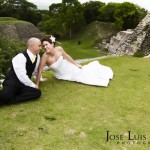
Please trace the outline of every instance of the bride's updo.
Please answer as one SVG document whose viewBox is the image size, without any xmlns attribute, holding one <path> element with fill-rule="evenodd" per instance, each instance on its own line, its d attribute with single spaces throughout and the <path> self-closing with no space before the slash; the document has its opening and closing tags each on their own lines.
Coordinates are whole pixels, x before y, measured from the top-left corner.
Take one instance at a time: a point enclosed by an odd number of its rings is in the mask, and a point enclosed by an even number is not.
<svg viewBox="0 0 150 150">
<path fill-rule="evenodd" d="M 48 43 L 52 44 L 53 43 L 55 47 L 55 37 L 51 36 L 47 36 L 41 39 L 42 44 L 44 41 L 50 42 Z"/>
</svg>

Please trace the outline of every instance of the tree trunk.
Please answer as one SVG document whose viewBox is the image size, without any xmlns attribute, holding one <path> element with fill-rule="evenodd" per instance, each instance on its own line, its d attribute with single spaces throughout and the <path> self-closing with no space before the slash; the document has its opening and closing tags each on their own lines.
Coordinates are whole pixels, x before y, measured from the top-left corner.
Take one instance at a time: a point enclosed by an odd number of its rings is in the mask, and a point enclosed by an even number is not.
<svg viewBox="0 0 150 150">
<path fill-rule="evenodd" d="M 72 31 L 70 26 L 70 40 L 72 36 Z"/>
</svg>

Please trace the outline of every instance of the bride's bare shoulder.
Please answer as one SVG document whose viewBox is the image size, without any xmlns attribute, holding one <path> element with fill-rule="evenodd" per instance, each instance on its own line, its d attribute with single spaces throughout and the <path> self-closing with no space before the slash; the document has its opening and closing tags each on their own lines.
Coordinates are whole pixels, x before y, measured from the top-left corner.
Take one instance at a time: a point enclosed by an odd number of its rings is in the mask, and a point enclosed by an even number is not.
<svg viewBox="0 0 150 150">
<path fill-rule="evenodd" d="M 58 46 L 54 48 L 57 49 L 55 50 L 61 51 L 64 49 L 60 46 Z"/>
<path fill-rule="evenodd" d="M 42 55 L 42 59 L 43 57 L 44 59 L 48 57 L 48 55 L 49 54 L 45 53 Z"/>
</svg>

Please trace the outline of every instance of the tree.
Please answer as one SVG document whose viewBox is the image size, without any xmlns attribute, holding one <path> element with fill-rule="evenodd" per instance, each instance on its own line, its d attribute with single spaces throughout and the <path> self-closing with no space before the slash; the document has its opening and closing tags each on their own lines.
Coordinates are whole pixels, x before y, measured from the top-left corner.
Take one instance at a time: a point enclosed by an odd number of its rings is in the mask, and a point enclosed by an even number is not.
<svg viewBox="0 0 150 150">
<path fill-rule="evenodd" d="M 62 5 L 60 10 L 59 17 L 60 21 L 63 26 L 64 30 L 68 30 L 69 28 L 69 34 L 70 32 L 69 36 L 71 39 L 72 35 L 72 30 L 76 28 L 77 26 L 79 29 L 79 25 L 81 28 L 81 26 L 84 22 L 83 9 L 82 5 L 77 1 L 79 0 L 62 0 Z"/>
<path fill-rule="evenodd" d="M 91 2 L 87 2 L 83 4 L 84 10 L 84 16 L 87 24 L 88 22 L 88 24 L 91 23 L 93 21 L 97 20 L 99 15 L 99 9 L 104 6 L 105 6 L 105 3 L 103 3 L 99 1 L 89 1 Z"/>
<path fill-rule="evenodd" d="M 143 12 L 142 14 L 147 14 L 142 11 L 144 11 L 144 9 L 137 10 L 140 8 L 137 9 L 136 5 L 132 4 L 134 3 L 124 2 L 123 4 L 122 2 L 119 6 L 118 4 L 115 10 L 114 17 L 116 19 L 115 23 L 118 28 L 121 29 L 135 28 L 136 26 L 139 22 L 142 17 L 139 18 L 140 13 L 139 15 L 139 13 L 140 11 Z"/>
<path fill-rule="evenodd" d="M 49 6 L 49 12 L 50 16 L 54 17 L 52 16 L 56 17 L 59 13 L 62 5 L 62 3 L 56 3 L 55 5 L 55 3 Z"/>
<path fill-rule="evenodd" d="M 22 51 L 22 48 L 23 50 L 26 46 L 27 45 L 23 43 L 25 42 L 15 40 L 7 39 L 5 39 L 1 37 L 0 40 L 0 76 L 1 74 L 6 75 L 7 72 L 9 68 L 12 64 L 11 64 L 12 62 L 11 61 L 12 59 L 17 53 Z"/>
<path fill-rule="evenodd" d="M 36 25 L 41 19 L 41 15 L 37 10 L 37 6 L 32 3 L 31 3 L 26 0 L 1 0 L 0 5 L 1 3 L 0 8 L 1 8 L 0 12 L 0 15 L 3 17 L 14 17 L 18 19 L 24 20 L 34 23 Z"/>
<path fill-rule="evenodd" d="M 108 22 L 115 22 L 114 14 L 116 7 L 119 3 L 113 3 L 111 2 L 106 5 L 103 5 L 99 10 L 99 14 L 98 19 L 99 21 Z"/>
<path fill-rule="evenodd" d="M 54 35 L 55 33 L 60 34 L 61 34 L 62 30 L 61 26 L 58 21 L 60 21 L 56 18 L 51 18 L 45 21 L 43 21 L 38 24 L 39 29 L 42 31 L 46 32 L 47 34 Z"/>
</svg>

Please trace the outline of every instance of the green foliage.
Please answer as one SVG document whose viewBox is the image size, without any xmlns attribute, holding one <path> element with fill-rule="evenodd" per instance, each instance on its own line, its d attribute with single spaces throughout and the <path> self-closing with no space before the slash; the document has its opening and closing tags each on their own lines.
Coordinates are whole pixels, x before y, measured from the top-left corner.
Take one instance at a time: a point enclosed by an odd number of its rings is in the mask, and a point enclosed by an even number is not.
<svg viewBox="0 0 150 150">
<path fill-rule="evenodd" d="M 55 32 L 56 30 L 58 34 L 59 32 L 58 27 L 59 29 L 58 25 L 57 21 L 58 23 L 58 20 L 54 18 L 55 19 L 50 19 L 46 21 L 43 21 L 38 24 L 38 28 L 42 31 L 46 32 L 48 34 L 54 34 Z"/>
<path fill-rule="evenodd" d="M 113 23 L 108 23 L 96 21 L 89 24 L 85 27 L 81 29 L 81 31 L 75 34 L 71 40 L 64 40 L 59 42 L 63 43 L 61 45 L 67 53 L 71 55 L 74 59 L 79 59 L 97 57 L 103 55 L 104 55 L 104 51 L 100 52 L 101 49 L 95 46 L 96 44 L 96 42 L 100 42 L 102 39 L 106 39 L 110 37 L 118 32 L 116 28 Z M 105 56 L 107 53 L 108 52 L 105 52 Z M 77 43 L 80 42 L 80 44 Z"/>
<path fill-rule="evenodd" d="M 57 17 L 57 16 L 60 12 L 62 5 L 62 3 L 59 3 L 55 4 L 55 3 L 49 6 L 49 15 L 53 17 Z"/>
<path fill-rule="evenodd" d="M 73 0 L 68 0 L 66 1 L 61 2 L 63 3 L 54 4 L 50 5 L 49 8 L 49 17 L 46 18 L 48 19 L 43 19 L 43 21 L 38 24 L 38 26 L 41 30 L 46 32 L 48 34 L 55 34 L 55 33 L 63 35 L 68 35 L 69 32 L 69 37 L 71 37 L 73 32 L 78 30 L 83 26 L 84 22 L 83 9 L 81 4 L 77 0 L 71 1 Z"/>
<path fill-rule="evenodd" d="M 134 53 L 134 57 L 143 57 L 145 55 L 141 52 L 143 51 L 138 51 Z"/>
<path fill-rule="evenodd" d="M 111 36 L 116 34 L 118 31 L 114 24 L 112 23 L 110 23 L 104 22 L 95 21 L 82 28 L 80 32 L 75 34 L 74 38 L 81 41 L 82 43 L 82 41 L 86 41 L 87 43 L 87 45 L 91 46 L 95 46 L 95 42 L 98 41 L 102 41 L 102 39 L 106 39 L 111 37 Z"/>
<path fill-rule="evenodd" d="M 146 11 L 145 10 L 140 8 L 141 7 L 138 7 L 132 3 L 127 2 L 123 2 L 125 3 L 118 4 L 116 8 L 115 7 L 114 18 L 116 19 L 115 23 L 118 28 L 120 29 L 124 29 L 135 28 L 137 25 L 146 14 Z M 141 11 L 142 13 L 143 11 L 142 15 L 143 14 L 141 17 Z"/>
<path fill-rule="evenodd" d="M 62 3 L 53 3 L 53 4 L 49 6 L 49 11 L 44 10 L 40 10 L 38 11 L 39 15 L 38 14 L 39 18 L 35 15 L 33 18 L 38 22 L 39 22 L 38 26 L 40 29 L 48 34 L 52 34 L 56 33 L 61 34 L 61 37 L 65 35 L 71 38 L 74 33 L 79 31 L 82 27 L 86 25 L 86 23 L 89 24 L 90 22 L 98 20 L 102 22 L 115 22 L 115 23 L 119 30 L 128 29 L 132 29 L 136 27 L 137 25 L 143 18 L 147 13 L 147 11 L 139 6 L 132 3 L 127 2 L 121 3 L 113 3 L 111 2 L 107 4 L 104 3 L 99 1 L 90 1 L 82 4 L 77 0 L 63 0 Z M 31 15 L 26 15 L 29 16 Z"/>
<path fill-rule="evenodd" d="M 146 31 L 150 26 L 148 23 L 144 28 L 143 31 Z"/>
<path fill-rule="evenodd" d="M 19 52 L 25 49 L 25 47 L 24 43 L 20 41 L 16 41 L 4 39 L 1 38 L 0 41 L 0 74 L 4 74 L 4 75 L 6 74 L 8 70 L 11 65 L 11 61 L 14 56 Z"/>
<path fill-rule="evenodd" d="M 0 3 L 0 16 L 5 17 L 13 17 L 22 20 L 28 21 L 34 24 L 34 25 L 38 25 L 42 31 L 44 31 L 48 33 L 52 32 L 57 33 L 57 32 L 65 34 L 67 33 L 71 37 L 74 31 L 76 32 L 87 23 L 98 20 L 104 22 L 115 22 L 116 26 L 120 29 L 135 28 L 136 26 L 146 14 L 147 12 L 145 9 L 141 8 L 137 5 L 132 4 L 127 2 L 123 3 L 110 3 L 106 4 L 102 2 L 98 1 L 90 1 L 82 4 L 77 0 L 64 0 L 60 3 L 53 4 L 49 6 L 49 11 L 45 10 L 37 10 L 37 6 L 32 3 L 31 3 L 26 0 L 19 0 L 21 1 L 13 0 L 1 0 Z M 52 20 L 55 19 L 54 23 L 50 20 Z"/>
<path fill-rule="evenodd" d="M 72 35 L 72 30 L 73 30 L 78 27 L 78 30 L 80 26 L 81 27 L 84 22 L 83 9 L 82 4 L 81 6 L 80 2 L 77 1 L 79 0 L 63 0 L 62 3 L 61 12 L 60 10 L 59 18 L 62 25 L 63 23 L 63 27 L 65 28 L 62 28 L 66 31 L 69 31 L 69 36 L 71 39 Z"/>
<path fill-rule="evenodd" d="M 87 24 L 88 22 L 88 24 L 98 19 L 99 13 L 99 9 L 102 7 L 106 6 L 105 3 L 98 1 L 91 1 L 87 2 L 83 4 L 84 12 L 83 11 L 84 15 L 85 18 Z"/>
<path fill-rule="evenodd" d="M 0 7 L 0 16 L 3 17 L 12 17 L 16 18 L 20 20 L 23 20 L 31 22 L 36 25 L 37 25 L 37 24 L 42 18 L 41 13 L 38 12 L 37 7 L 37 6 L 32 3 L 31 3 L 26 0 L 22 0 L 18 1 L 14 0 L 1 0 Z"/>
<path fill-rule="evenodd" d="M 107 22 L 115 22 L 114 13 L 116 8 L 119 3 L 113 3 L 111 2 L 106 5 L 102 6 L 99 10 L 98 20 L 100 21 Z"/>
</svg>

